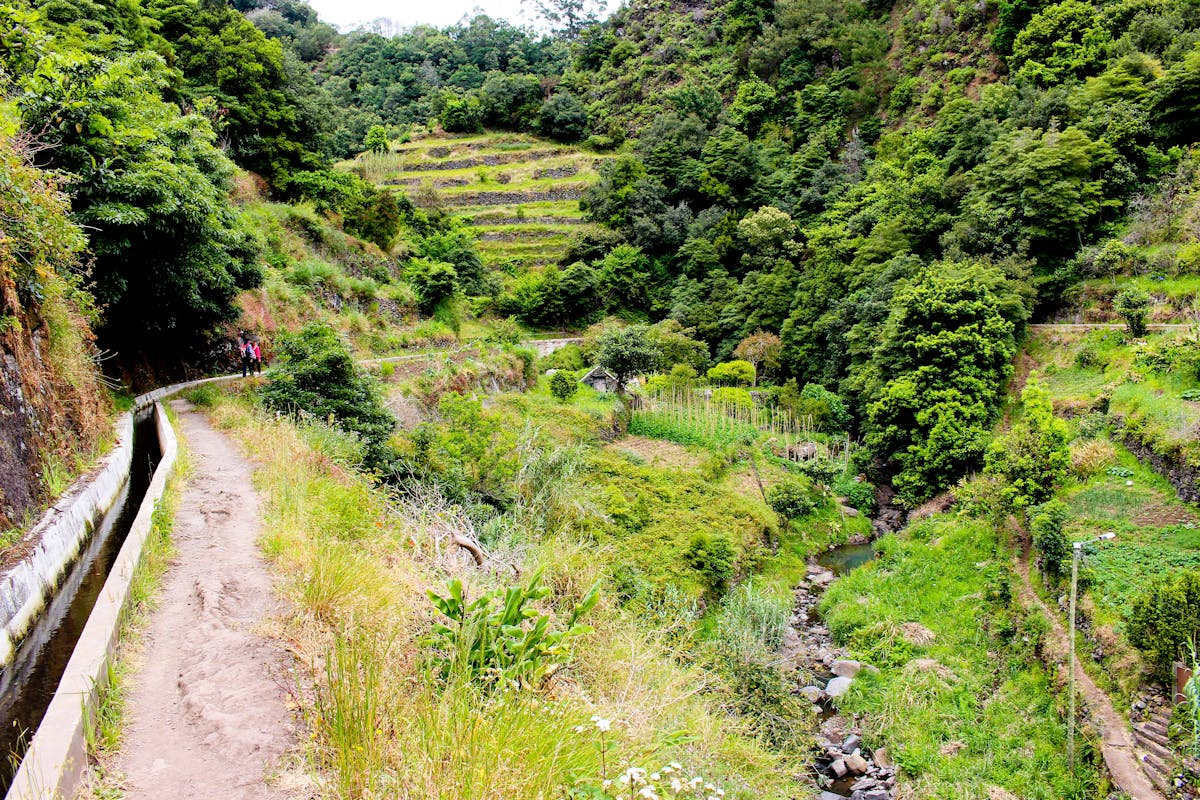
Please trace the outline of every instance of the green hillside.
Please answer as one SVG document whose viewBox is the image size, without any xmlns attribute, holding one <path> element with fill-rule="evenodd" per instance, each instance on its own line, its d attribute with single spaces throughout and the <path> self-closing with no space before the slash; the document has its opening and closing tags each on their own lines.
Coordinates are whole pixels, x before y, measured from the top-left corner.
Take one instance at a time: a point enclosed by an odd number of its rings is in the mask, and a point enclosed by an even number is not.
<svg viewBox="0 0 1200 800">
<path fill-rule="evenodd" d="M 476 237 L 478 249 L 487 267 L 513 275 L 559 261 L 573 237 L 592 227 L 583 221 L 578 201 L 599 176 L 597 170 L 604 157 L 528 135 L 499 133 L 475 135 L 429 135 L 395 147 L 387 154 L 365 153 L 351 163 L 342 164 L 378 186 L 405 193 L 419 208 L 442 209 L 467 221 Z"/>
</svg>

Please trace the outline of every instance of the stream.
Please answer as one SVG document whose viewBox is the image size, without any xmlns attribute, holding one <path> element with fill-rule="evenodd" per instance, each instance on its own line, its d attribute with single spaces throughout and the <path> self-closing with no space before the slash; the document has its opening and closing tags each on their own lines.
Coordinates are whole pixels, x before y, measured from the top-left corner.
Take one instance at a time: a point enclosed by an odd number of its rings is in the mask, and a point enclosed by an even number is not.
<svg viewBox="0 0 1200 800">
<path fill-rule="evenodd" d="M 23 754 L 47 709 L 90 614 L 139 509 L 161 455 L 153 410 L 149 408 L 138 414 L 135 420 L 131 473 L 110 510 L 95 522 L 93 533 L 42 614 L 17 649 L 12 663 L 0 671 L 0 753 L 9 754 L 0 765 L 0 791 L 7 791 Z"/>
<path fill-rule="evenodd" d="M 821 789 L 820 800 L 891 800 L 895 795 L 895 768 L 888 759 L 884 747 L 873 752 L 862 745 L 862 730 L 837 712 L 836 699 L 847 691 L 858 672 L 874 668 L 850 659 L 847 653 L 835 644 L 818 610 L 821 595 L 834 581 L 875 558 L 875 546 L 870 542 L 834 547 L 810 562 L 806 578 L 794 591 L 795 602 L 791 628 L 785 638 L 783 653 L 793 669 L 798 694 L 813 704 L 820 723 L 812 765 Z"/>
</svg>

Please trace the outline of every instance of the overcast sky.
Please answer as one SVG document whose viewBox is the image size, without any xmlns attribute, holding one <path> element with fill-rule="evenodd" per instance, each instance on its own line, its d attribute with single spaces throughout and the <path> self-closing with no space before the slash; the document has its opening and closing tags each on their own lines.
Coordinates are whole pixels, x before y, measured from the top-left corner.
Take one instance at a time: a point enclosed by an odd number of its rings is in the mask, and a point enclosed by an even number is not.
<svg viewBox="0 0 1200 800">
<path fill-rule="evenodd" d="M 497 19 L 505 19 L 515 24 L 532 24 L 534 20 L 531 8 L 524 8 L 520 0 L 309 0 L 309 4 L 317 10 L 321 19 L 342 28 L 386 17 L 406 28 L 419 23 L 443 27 L 454 24 L 465 16 L 473 16 L 478 11 Z"/>
</svg>

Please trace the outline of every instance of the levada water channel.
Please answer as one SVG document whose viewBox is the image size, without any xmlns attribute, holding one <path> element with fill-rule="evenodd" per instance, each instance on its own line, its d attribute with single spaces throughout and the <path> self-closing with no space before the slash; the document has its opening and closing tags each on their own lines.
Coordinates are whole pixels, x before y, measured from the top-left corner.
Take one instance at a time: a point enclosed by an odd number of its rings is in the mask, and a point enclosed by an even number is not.
<svg viewBox="0 0 1200 800">
<path fill-rule="evenodd" d="M 130 475 L 110 510 L 94 523 L 92 534 L 41 616 L 19 646 L 11 663 L 0 672 L 0 753 L 9 757 L 0 759 L 0 791 L 7 792 L 29 742 L 45 714 L 78 640 L 137 513 L 161 456 L 153 410 L 152 406 L 137 415 L 134 426 L 133 454 Z"/>
</svg>

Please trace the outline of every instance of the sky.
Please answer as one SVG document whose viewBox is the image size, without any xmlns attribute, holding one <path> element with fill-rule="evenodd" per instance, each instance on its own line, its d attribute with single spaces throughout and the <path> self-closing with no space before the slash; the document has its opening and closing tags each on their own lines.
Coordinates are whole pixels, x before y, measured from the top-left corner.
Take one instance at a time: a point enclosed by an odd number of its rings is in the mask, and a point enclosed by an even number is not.
<svg viewBox="0 0 1200 800">
<path fill-rule="evenodd" d="M 464 17 L 484 13 L 496 19 L 505 19 L 515 24 L 533 24 L 534 18 L 531 6 L 518 0 L 309 0 L 309 4 L 317 11 L 321 19 L 343 29 L 380 18 L 387 18 L 403 28 L 418 24 L 429 24 L 442 27 L 454 24 Z"/>
</svg>

